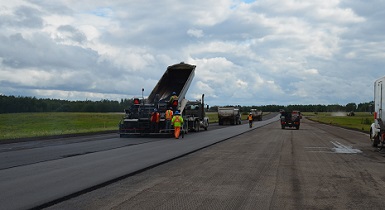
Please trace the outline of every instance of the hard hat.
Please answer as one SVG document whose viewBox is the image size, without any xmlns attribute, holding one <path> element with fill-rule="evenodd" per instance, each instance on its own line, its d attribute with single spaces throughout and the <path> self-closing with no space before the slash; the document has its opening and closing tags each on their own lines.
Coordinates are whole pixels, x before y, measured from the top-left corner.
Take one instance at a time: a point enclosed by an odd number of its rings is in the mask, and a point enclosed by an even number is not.
<svg viewBox="0 0 385 210">
<path fill-rule="evenodd" d="M 179 111 L 175 111 L 175 115 L 179 115 L 180 114 Z"/>
<path fill-rule="evenodd" d="M 172 107 L 169 107 L 169 109 L 172 109 Z"/>
<path fill-rule="evenodd" d="M 173 95 L 176 95 L 176 92 L 172 92 Z"/>
<path fill-rule="evenodd" d="M 154 111 L 155 112 L 158 110 L 155 108 Z"/>
</svg>

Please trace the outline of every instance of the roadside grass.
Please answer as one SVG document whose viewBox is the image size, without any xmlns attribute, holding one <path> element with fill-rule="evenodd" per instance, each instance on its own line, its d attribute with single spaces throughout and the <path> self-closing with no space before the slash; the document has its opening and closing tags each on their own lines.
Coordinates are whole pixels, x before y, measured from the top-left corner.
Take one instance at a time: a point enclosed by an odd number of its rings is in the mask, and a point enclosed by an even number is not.
<svg viewBox="0 0 385 210">
<path fill-rule="evenodd" d="M 311 120 L 323 123 L 342 127 L 361 131 L 368 133 L 370 129 L 370 125 L 371 125 L 373 121 L 373 117 L 370 113 L 366 112 L 357 112 L 356 111 L 355 116 L 347 116 L 347 112 L 325 112 L 315 113 L 309 112 L 306 112 L 302 113 L 306 118 Z"/>
<path fill-rule="evenodd" d="M 0 140 L 9 139 L 25 138 L 47 136 L 60 135 L 65 134 L 86 133 L 113 130 L 118 130 L 118 125 L 120 120 L 123 116 L 123 113 L 78 113 L 56 112 L 51 113 L 24 113 L 4 114 L 0 114 Z"/>
<path fill-rule="evenodd" d="M 206 112 L 206 115 L 209 119 L 209 123 L 214 123 L 218 122 L 218 113 L 216 112 Z"/>
<path fill-rule="evenodd" d="M 37 137 L 51 136 L 67 134 L 87 133 L 118 130 L 118 125 L 124 114 L 122 113 L 78 113 L 55 112 L 51 113 L 26 113 L 4 114 L 0 114 L 0 140 Z M 346 113 L 320 113 L 304 112 L 303 115 L 311 120 L 327 124 L 339 126 L 362 131 L 369 132 L 370 126 L 373 121 L 373 116 L 367 112 L 355 113 L 356 115 L 351 117 L 346 115 Z M 210 123 L 214 123 L 218 122 L 218 112 L 206 112 Z M 246 120 L 248 115 L 242 114 L 242 120 Z M 270 114 L 267 112 L 262 114 L 265 115 Z"/>
</svg>

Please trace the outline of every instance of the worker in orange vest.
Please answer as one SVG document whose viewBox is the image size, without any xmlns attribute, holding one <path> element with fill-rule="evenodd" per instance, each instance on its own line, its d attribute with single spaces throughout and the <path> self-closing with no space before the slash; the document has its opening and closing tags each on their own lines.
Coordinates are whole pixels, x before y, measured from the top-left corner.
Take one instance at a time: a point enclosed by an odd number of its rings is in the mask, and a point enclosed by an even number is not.
<svg viewBox="0 0 385 210">
<path fill-rule="evenodd" d="M 183 125 L 183 119 L 179 112 L 180 111 L 175 111 L 175 115 L 173 117 L 171 122 L 174 127 L 174 133 L 175 139 L 179 139 L 179 137 L 182 125 Z"/>
<path fill-rule="evenodd" d="M 154 110 L 151 114 L 150 122 L 151 128 L 150 127 L 151 131 L 149 132 L 159 132 L 159 127 L 160 115 L 158 111 L 156 110 L 158 109 L 154 109 Z"/>
<path fill-rule="evenodd" d="M 248 116 L 249 126 L 251 129 L 253 122 L 253 117 L 251 112 Z"/>
<path fill-rule="evenodd" d="M 171 129 L 171 121 L 173 117 L 173 114 L 172 107 L 169 107 L 168 111 L 167 109 L 165 113 L 166 127 L 167 130 Z"/>
</svg>

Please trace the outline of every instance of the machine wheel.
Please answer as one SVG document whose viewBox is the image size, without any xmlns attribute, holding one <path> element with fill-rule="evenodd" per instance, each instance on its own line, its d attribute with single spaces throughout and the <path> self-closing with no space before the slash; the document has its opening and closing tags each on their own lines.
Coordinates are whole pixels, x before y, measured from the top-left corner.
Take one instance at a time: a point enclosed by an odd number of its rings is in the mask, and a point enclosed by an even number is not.
<svg viewBox="0 0 385 210">
<path fill-rule="evenodd" d="M 207 120 L 206 123 L 204 126 L 204 130 L 206 130 L 207 131 L 209 126 L 209 122 Z"/>
<path fill-rule="evenodd" d="M 372 145 L 372 147 L 378 147 L 378 146 L 379 140 L 380 142 L 379 136 L 375 137 L 372 136 L 372 129 L 370 129 L 370 138 Z"/>
</svg>

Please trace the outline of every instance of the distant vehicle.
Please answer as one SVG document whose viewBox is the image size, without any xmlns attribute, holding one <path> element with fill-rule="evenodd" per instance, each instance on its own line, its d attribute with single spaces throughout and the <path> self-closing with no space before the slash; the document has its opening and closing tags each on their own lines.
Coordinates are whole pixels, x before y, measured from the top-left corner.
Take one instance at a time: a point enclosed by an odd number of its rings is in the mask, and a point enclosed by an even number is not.
<svg viewBox="0 0 385 210">
<path fill-rule="evenodd" d="M 291 127 L 290 128 L 294 127 L 298 130 L 300 126 L 300 120 L 302 117 L 300 111 L 295 111 L 289 112 L 281 111 L 280 124 L 281 122 L 281 128 L 284 129 L 287 127 Z"/>
<path fill-rule="evenodd" d="M 355 113 L 352 111 L 348 113 L 347 116 L 355 116 Z"/>
<path fill-rule="evenodd" d="M 377 79 L 374 83 L 374 123 L 371 124 L 370 133 L 370 139 L 373 147 L 378 147 L 379 143 L 380 145 L 380 149 L 382 149 L 385 142 L 385 127 L 384 123 L 385 113 L 383 112 L 383 108 L 385 108 L 385 75 L 384 77 Z"/>
<path fill-rule="evenodd" d="M 250 113 L 251 113 L 253 117 L 253 121 L 259 120 L 257 121 L 262 121 L 262 117 L 263 113 L 262 110 L 252 109 L 251 108 Z"/>
<path fill-rule="evenodd" d="M 232 125 L 236 125 L 241 124 L 241 114 L 239 109 L 234 107 L 218 107 L 218 124 L 221 125 L 228 124 Z"/>
</svg>

